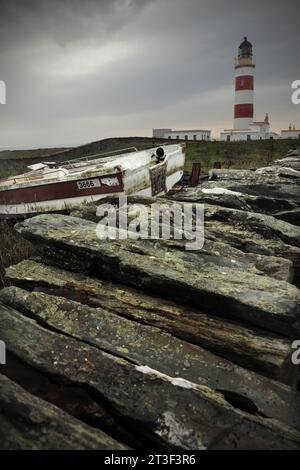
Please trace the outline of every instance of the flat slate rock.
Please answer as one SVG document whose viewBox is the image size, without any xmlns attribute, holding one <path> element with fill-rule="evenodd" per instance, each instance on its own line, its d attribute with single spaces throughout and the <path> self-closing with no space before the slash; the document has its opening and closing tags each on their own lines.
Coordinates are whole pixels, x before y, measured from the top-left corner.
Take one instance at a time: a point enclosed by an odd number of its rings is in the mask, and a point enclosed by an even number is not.
<svg viewBox="0 0 300 470">
<path fill-rule="evenodd" d="M 217 255 L 220 263 L 222 256 L 239 263 L 240 267 L 244 264 L 244 269 L 248 271 L 255 267 L 269 276 L 279 279 L 297 283 L 300 276 L 300 249 L 299 244 L 300 228 L 264 214 L 243 211 L 205 204 L 205 238 L 203 248 L 193 250 L 190 255 L 198 252 Z M 149 235 L 152 235 L 150 229 L 153 223 L 152 214 L 152 206 L 159 203 L 159 209 L 165 218 L 171 222 L 171 234 L 174 229 L 174 210 L 186 211 L 186 205 L 193 207 L 195 212 L 198 203 L 158 198 L 153 205 L 153 198 L 136 196 L 130 196 L 127 200 L 127 210 L 128 226 L 130 231 L 130 224 L 138 217 L 140 204 L 143 208 L 143 221 L 148 214 L 148 227 Z M 115 206 L 117 215 L 119 215 L 119 198 L 113 197 L 108 197 L 100 202 L 85 206 L 73 212 L 74 216 L 99 223 L 99 218 L 96 213 L 99 204 L 109 204 Z M 159 242 L 172 248 L 184 250 L 186 243 L 184 233 L 181 240 L 174 240 L 174 235 L 172 241 L 162 240 Z M 157 226 L 160 231 L 165 227 L 163 217 Z M 176 228 L 174 233 L 179 232 Z"/>
<path fill-rule="evenodd" d="M 37 262 L 33 260 L 26 260 L 16 265 L 12 266 L 6 270 L 6 277 L 10 283 L 31 290 L 45 292 L 53 295 L 62 296 L 93 307 L 98 307 L 103 314 L 111 313 L 145 324 L 155 326 L 169 332 L 178 337 L 201 346 L 250 369 L 254 369 L 279 380 L 295 385 L 297 381 L 296 373 L 288 374 L 287 366 L 290 362 L 291 340 L 279 336 L 271 335 L 264 331 L 213 317 L 185 305 L 178 305 L 170 300 L 145 294 L 135 289 L 106 281 L 93 278 L 77 273 L 73 273 Z M 11 305 L 18 300 L 12 296 Z"/>
<path fill-rule="evenodd" d="M 240 399 L 241 403 L 245 401 L 248 407 L 263 415 L 279 419 L 296 427 L 298 423 L 294 420 L 296 412 L 300 407 L 300 395 L 292 392 L 288 388 L 238 366 L 199 347 L 190 344 L 156 328 L 140 324 L 121 317 L 106 310 L 92 308 L 66 299 L 37 292 L 30 293 L 20 288 L 11 287 L 0 290 L 0 302 L 26 314 L 35 319 L 42 325 L 71 336 L 107 352 L 121 357 L 137 365 L 146 365 L 151 368 L 173 377 L 179 376 L 194 383 L 207 386 L 216 390 L 220 389 L 227 394 L 233 394 Z M 293 366 L 296 376 L 297 367 Z M 262 397 L 261 389 L 265 390 Z"/>
<path fill-rule="evenodd" d="M 265 237 L 266 239 L 282 241 L 287 244 L 293 246 L 300 247 L 300 228 L 294 225 L 277 219 L 268 215 L 242 211 L 216 206 L 205 204 L 205 221 L 218 221 L 227 223 L 235 227 L 241 227 L 254 232 Z"/>
<path fill-rule="evenodd" d="M 267 210 L 265 214 L 251 211 L 251 207 L 247 210 L 238 210 L 238 207 L 231 208 L 222 206 L 225 204 L 209 204 L 205 200 L 204 212 L 205 210 L 205 221 L 210 220 L 225 221 L 234 226 L 242 226 L 259 234 L 271 239 L 278 239 L 290 245 L 300 247 L 300 228 L 294 225 L 279 220 L 268 214 Z M 174 198 L 180 198 L 180 193 L 176 193 L 171 203 L 170 198 L 155 198 L 132 196 L 127 198 L 128 214 L 128 219 L 130 220 L 130 213 L 133 207 L 140 204 L 146 207 L 154 206 L 157 204 L 164 206 L 164 210 L 168 212 L 168 207 L 172 208 L 176 203 L 180 207 L 184 207 L 181 200 Z M 103 204 L 111 204 L 118 207 L 119 199 L 115 197 L 109 197 L 87 206 L 72 212 L 72 216 L 78 216 L 84 219 L 98 222 L 99 220 L 96 214 L 97 206 Z M 274 202 L 274 206 L 277 205 L 277 210 L 295 209 L 297 206 L 282 200 L 281 206 Z M 195 203 L 193 207 L 197 207 L 198 201 L 189 198 L 183 202 Z M 199 186 L 193 191 L 206 191 Z M 219 196 L 219 199 L 224 198 L 227 194 Z M 247 197 L 251 200 L 251 195 Z M 135 214 L 131 218 L 136 218 Z"/>
<path fill-rule="evenodd" d="M 283 281 L 278 281 L 269 277 L 249 273 L 226 263 L 218 258 L 199 253 L 197 259 L 185 252 L 174 251 L 163 249 L 157 244 L 129 240 L 98 240 L 96 232 L 96 224 L 82 219 L 60 215 L 40 215 L 16 225 L 16 230 L 26 238 L 45 247 L 45 255 L 51 263 L 60 267 L 91 274 L 97 277 L 103 277 L 168 297 L 176 296 L 182 303 L 188 303 L 210 314 L 233 318 L 238 321 L 254 325 L 293 337 L 300 331 L 300 296 L 297 288 Z"/>
<path fill-rule="evenodd" d="M 199 252 L 218 257 L 220 263 L 222 258 L 227 258 L 227 263 L 235 263 L 242 269 L 255 273 L 262 273 L 279 280 L 293 282 L 294 276 L 294 271 L 293 262 L 295 257 L 300 254 L 300 248 L 290 247 L 291 255 L 291 260 L 278 256 L 278 250 L 287 245 L 282 242 L 277 242 L 276 246 L 278 249 L 275 256 L 270 255 L 268 250 L 266 255 L 262 254 L 242 251 L 231 245 L 218 240 L 213 231 L 210 232 L 206 223 L 204 246 L 200 249 L 194 249 L 190 254 L 190 256 Z M 151 218 L 151 209 L 153 202 L 153 198 L 142 196 L 130 196 L 127 199 L 128 212 L 127 217 L 130 230 L 130 224 L 135 218 L 140 204 L 148 209 L 147 213 L 143 212 L 143 218 L 148 216 L 148 228 L 149 238 L 151 238 L 151 233 L 150 229 L 153 222 Z M 116 213 L 119 214 L 119 199 L 115 197 L 108 197 L 95 203 L 88 204 L 76 210 L 72 211 L 72 216 L 98 223 L 100 219 L 96 214 L 98 205 L 103 204 L 110 204 L 116 207 Z M 160 204 L 160 208 L 168 218 L 170 215 L 171 229 L 171 234 L 174 230 L 172 212 L 172 205 L 183 202 L 178 200 L 172 201 L 156 197 L 155 202 Z M 171 249 L 185 250 L 186 244 L 186 239 L 183 233 L 182 239 L 174 239 L 174 235 L 171 240 L 160 240 L 160 244 L 168 247 Z M 243 245 L 243 239 L 247 237 L 250 232 L 252 237 L 254 233 L 249 231 L 244 233 L 239 234 L 239 244 Z M 262 238 L 264 244 L 270 249 L 268 245 L 268 239 L 264 234 Z M 226 237 L 222 232 L 221 226 L 219 238 Z M 159 229 L 161 231 L 164 223 L 160 222 Z M 233 229 L 231 226 L 230 233 Z M 256 251 L 260 251 L 259 247 Z"/>
<path fill-rule="evenodd" d="M 239 182 L 249 184 L 266 184 L 289 185 L 294 185 L 295 181 L 287 176 L 278 173 L 278 169 L 282 166 L 287 167 L 289 164 L 280 165 L 274 162 L 268 166 L 251 170 L 222 169 L 214 169 L 210 171 L 213 176 L 210 180 L 205 180 L 204 183 L 212 181 L 216 182 Z"/>
<path fill-rule="evenodd" d="M 298 207 L 292 210 L 285 210 L 279 211 L 273 215 L 275 216 L 275 217 L 281 220 L 286 221 L 292 224 L 299 226 L 300 224 L 300 208 L 298 205 Z"/>
<path fill-rule="evenodd" d="M 223 394 L 180 378 L 173 378 L 145 366 L 136 365 L 67 336 L 47 330 L 15 310 L 0 306 L 0 322 L 1 334 L 10 352 L 32 367 L 41 371 L 53 380 L 87 387 L 103 401 L 107 402 L 112 410 L 140 434 L 148 438 L 152 446 L 155 444 L 172 449 L 300 449 L 300 433 L 278 421 L 251 414 L 236 408 L 230 404 Z"/>
<path fill-rule="evenodd" d="M 237 192 L 258 197 L 264 197 L 288 201 L 294 204 L 299 204 L 300 200 L 298 183 L 297 185 L 294 180 L 286 178 L 284 181 L 279 181 L 272 176 L 267 177 L 269 178 L 263 177 L 259 178 L 255 177 L 253 181 L 236 178 L 237 179 L 228 179 L 213 181 L 205 181 L 201 186 L 202 189 L 224 188 Z"/>
<path fill-rule="evenodd" d="M 300 225 L 300 218 L 298 210 L 297 212 L 298 205 L 296 202 L 280 198 L 257 195 L 253 195 L 235 191 L 225 188 L 220 184 L 214 183 L 214 188 L 205 188 L 201 185 L 194 188 L 186 188 L 167 197 L 167 199 L 178 201 L 203 203 L 212 205 L 216 205 L 233 209 L 272 215 L 280 220 L 284 220 L 295 225 Z"/>
<path fill-rule="evenodd" d="M 21 387 L 0 373 L 0 450 L 125 450 L 128 448 L 101 431 L 91 427 L 74 418 L 63 411 L 59 408 L 39 398 L 28 393 Z"/>
</svg>

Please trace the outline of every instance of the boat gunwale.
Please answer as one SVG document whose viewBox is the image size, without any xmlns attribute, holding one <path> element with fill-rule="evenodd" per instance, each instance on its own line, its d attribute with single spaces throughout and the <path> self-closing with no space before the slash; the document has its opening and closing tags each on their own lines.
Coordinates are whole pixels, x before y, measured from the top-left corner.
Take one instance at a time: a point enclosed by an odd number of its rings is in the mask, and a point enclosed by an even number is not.
<svg viewBox="0 0 300 470">
<path fill-rule="evenodd" d="M 83 175 L 71 173 L 66 174 L 66 175 L 54 178 L 42 178 L 40 175 L 38 179 L 24 181 L 23 183 L 17 183 L 15 179 L 21 179 L 25 178 L 25 175 L 29 175 L 31 172 L 26 173 L 23 175 L 18 175 L 7 178 L 0 181 L 0 192 L 10 191 L 41 186 L 52 184 L 58 184 L 66 182 L 79 181 L 100 177 L 100 178 L 122 175 L 122 178 L 129 169 L 127 168 L 121 168 L 121 164 L 111 168 L 103 168 L 99 167 L 99 174 L 91 175 Z M 117 159 L 117 158 L 125 158 L 129 156 L 136 156 L 137 153 L 130 152 L 132 153 L 122 155 L 118 155 L 104 159 L 97 159 L 102 163 L 108 163 Z M 141 169 L 147 167 L 150 169 L 156 166 L 152 164 L 151 155 L 149 161 L 145 164 L 137 168 Z M 173 152 L 167 154 L 164 162 L 167 163 L 167 160 L 180 149 L 178 148 Z M 172 144 L 168 147 L 181 147 L 184 152 L 185 144 Z M 142 150 L 138 152 L 149 152 L 158 148 L 154 146 L 154 148 Z M 8 182 L 11 178 L 14 182 L 10 184 L 4 185 L 1 188 L 1 183 Z M 67 169 L 66 167 L 60 167 L 53 170 L 53 172 L 58 172 L 56 171 Z M 97 161 L 96 159 L 91 166 L 94 166 Z M 98 170 L 96 166 L 95 171 Z M 102 169 L 103 173 L 100 173 Z M 130 171 L 136 170 L 134 169 Z"/>
</svg>

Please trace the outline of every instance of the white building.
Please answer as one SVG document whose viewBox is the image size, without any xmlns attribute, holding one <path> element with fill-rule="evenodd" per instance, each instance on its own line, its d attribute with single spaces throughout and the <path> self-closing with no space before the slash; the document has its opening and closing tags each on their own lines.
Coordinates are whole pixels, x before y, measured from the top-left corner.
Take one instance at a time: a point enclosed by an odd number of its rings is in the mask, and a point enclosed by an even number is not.
<svg viewBox="0 0 300 470">
<path fill-rule="evenodd" d="M 211 130 L 183 130 L 161 129 L 153 129 L 153 137 L 160 138 L 175 140 L 182 140 L 205 141 L 210 141 L 211 137 Z"/>
<path fill-rule="evenodd" d="M 290 129 L 285 130 L 281 130 L 281 138 L 286 139 L 290 138 L 295 139 L 300 139 L 300 130 L 295 128 L 295 126 L 294 124 L 292 128 L 292 126 L 290 123 L 289 128 Z"/>
<path fill-rule="evenodd" d="M 153 129 L 153 137 L 158 138 L 166 138 L 164 137 L 166 133 L 168 133 L 172 132 L 172 129 L 164 128 L 160 128 L 162 129 Z"/>
<path fill-rule="evenodd" d="M 272 138 L 277 140 L 279 137 L 276 133 L 270 132 L 270 125 L 268 115 L 267 113 L 265 119 L 266 120 L 254 122 L 250 124 L 248 128 L 244 129 L 226 129 L 221 133 L 220 137 L 222 141 L 233 141 L 256 140 L 263 140 Z"/>
</svg>

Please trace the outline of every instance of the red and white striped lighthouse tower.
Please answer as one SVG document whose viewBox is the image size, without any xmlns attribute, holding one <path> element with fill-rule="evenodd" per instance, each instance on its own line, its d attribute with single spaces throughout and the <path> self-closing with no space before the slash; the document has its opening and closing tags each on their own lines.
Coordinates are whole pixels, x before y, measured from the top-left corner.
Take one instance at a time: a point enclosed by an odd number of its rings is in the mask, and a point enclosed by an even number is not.
<svg viewBox="0 0 300 470">
<path fill-rule="evenodd" d="M 253 104 L 254 86 L 254 74 L 255 64 L 253 61 L 253 55 L 252 44 L 245 37 L 243 42 L 239 45 L 238 57 L 235 63 L 235 95 L 234 118 L 234 129 L 248 129 L 253 122 L 254 108 Z"/>
</svg>

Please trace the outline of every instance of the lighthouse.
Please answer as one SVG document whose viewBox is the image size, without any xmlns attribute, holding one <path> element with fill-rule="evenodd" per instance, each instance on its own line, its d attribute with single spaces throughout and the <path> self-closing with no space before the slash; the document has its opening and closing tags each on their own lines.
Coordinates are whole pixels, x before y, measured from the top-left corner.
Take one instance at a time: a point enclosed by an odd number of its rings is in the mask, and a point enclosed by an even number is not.
<svg viewBox="0 0 300 470">
<path fill-rule="evenodd" d="M 253 122 L 254 110 L 254 76 L 255 64 L 253 61 L 253 48 L 251 43 L 244 36 L 244 40 L 240 45 L 238 51 L 238 57 L 235 62 L 235 93 L 234 116 L 234 129 L 249 129 Z"/>
<path fill-rule="evenodd" d="M 230 129 L 225 129 L 220 135 L 220 140 L 227 141 L 259 140 L 264 139 L 275 139 L 279 138 L 278 134 L 270 131 L 270 123 L 268 113 L 263 121 L 254 121 L 254 73 L 256 65 L 253 60 L 253 49 L 252 45 L 245 36 L 243 41 L 240 45 L 238 51 L 238 56 L 235 61 L 235 91 L 234 114 L 234 126 Z"/>
</svg>

